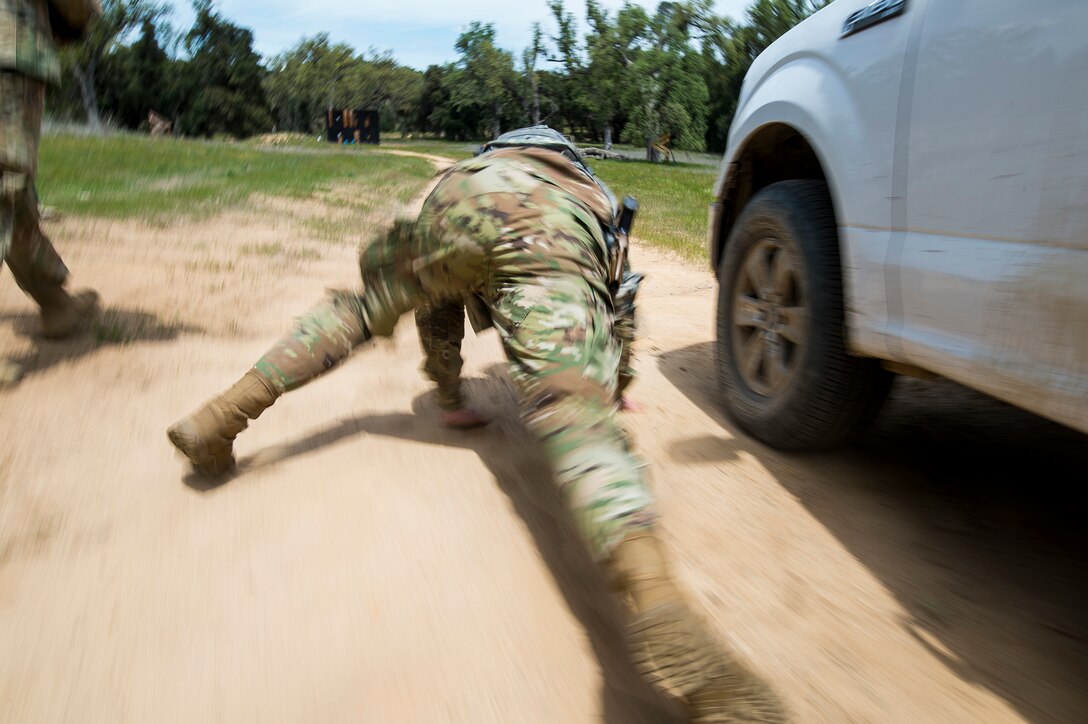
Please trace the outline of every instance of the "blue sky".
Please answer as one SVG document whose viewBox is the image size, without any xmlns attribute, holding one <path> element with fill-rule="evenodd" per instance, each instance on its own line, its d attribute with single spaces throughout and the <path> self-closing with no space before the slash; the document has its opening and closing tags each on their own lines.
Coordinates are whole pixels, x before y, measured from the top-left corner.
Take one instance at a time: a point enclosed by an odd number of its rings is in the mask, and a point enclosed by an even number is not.
<svg viewBox="0 0 1088 724">
<path fill-rule="evenodd" d="M 254 31 L 256 50 L 267 57 L 292 46 L 302 37 L 326 31 L 333 40 L 346 42 L 360 52 L 372 47 L 380 51 L 391 50 L 399 62 L 420 69 L 455 59 L 453 45 L 460 32 L 473 20 L 495 23 L 499 45 L 516 53 L 529 44 L 531 22 L 542 21 L 547 33 L 551 28 L 546 0 L 366 0 L 349 2 L 328 0 L 219 0 L 219 11 L 234 22 Z M 739 19 L 751 0 L 716 0 L 716 12 Z M 189 2 L 170 0 L 175 9 L 172 20 L 179 28 L 188 28 L 193 16 Z M 567 0 L 567 9 L 584 18 L 584 3 Z M 622 6 L 622 0 L 601 0 L 601 5 L 613 11 Z M 635 0 L 639 4 L 651 9 L 657 6 L 657 0 Z"/>
</svg>

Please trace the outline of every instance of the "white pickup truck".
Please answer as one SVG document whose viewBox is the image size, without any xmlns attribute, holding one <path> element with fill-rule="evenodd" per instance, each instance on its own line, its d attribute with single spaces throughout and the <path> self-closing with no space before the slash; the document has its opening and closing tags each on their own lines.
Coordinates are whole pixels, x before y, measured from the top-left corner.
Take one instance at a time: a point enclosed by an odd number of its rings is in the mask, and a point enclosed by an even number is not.
<svg viewBox="0 0 1088 724">
<path fill-rule="evenodd" d="M 727 412 L 741 427 L 775 448 L 801 450 L 831 447 L 862 427 L 879 410 L 895 373 L 942 376 L 1088 433 L 1088 0 L 837 0 L 790 30 L 755 60 L 744 82 L 709 216 L 709 254 L 720 284 L 717 318 L 718 369 Z"/>
</svg>

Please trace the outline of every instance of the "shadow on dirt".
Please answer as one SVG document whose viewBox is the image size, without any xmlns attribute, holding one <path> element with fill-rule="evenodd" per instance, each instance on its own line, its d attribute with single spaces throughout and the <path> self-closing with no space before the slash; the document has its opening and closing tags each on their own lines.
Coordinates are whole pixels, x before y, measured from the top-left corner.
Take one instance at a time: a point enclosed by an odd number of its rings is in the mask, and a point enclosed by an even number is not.
<svg viewBox="0 0 1088 724">
<path fill-rule="evenodd" d="M 847 450 L 818 455 L 787 455 L 773 451 L 740 432 L 722 414 L 715 379 L 713 343 L 706 342 L 664 353 L 657 358 L 662 373 L 720 426 L 678 443 L 670 452 L 681 461 L 734 459 L 741 450 L 754 456 L 892 592 L 908 613 L 901 625 L 963 680 L 991 690 L 1031 721 L 1077 721 L 1088 711 L 1088 622 L 1083 615 L 1088 567 L 1082 490 L 1088 468 L 1088 437 L 947 381 L 898 380 L 887 405 L 869 430 Z"/>
<path fill-rule="evenodd" d="M 59 340 L 48 340 L 40 337 L 38 313 L 29 311 L 12 314 L 0 314 L 0 324 L 9 323 L 17 335 L 33 339 L 35 345 L 26 355 L 10 358 L 24 367 L 24 378 L 43 372 L 55 366 L 84 357 L 106 346 L 133 344 L 143 342 L 162 342 L 174 340 L 182 334 L 203 332 L 202 328 L 180 322 L 164 322 L 153 314 L 143 311 L 106 307 L 80 332 L 67 339 Z"/>
<path fill-rule="evenodd" d="M 413 414 L 364 415 L 346 419 L 297 440 L 273 446 L 239 461 L 237 471 L 227 480 L 212 481 L 192 473 L 184 482 L 197 491 L 208 491 L 258 469 L 301 456 L 358 435 L 377 435 L 474 450 L 485 464 L 530 531 L 537 546 L 571 610 L 585 630 L 603 673 L 603 721 L 612 724 L 678 724 L 684 720 L 636 671 L 627 652 L 620 608 L 605 584 L 599 568 L 586 553 L 549 472 L 549 464 L 536 442 L 518 419 L 516 396 L 500 365 L 495 365 L 487 378 L 465 379 L 464 390 L 469 399 L 487 403 L 480 409 L 494 419 L 488 427 L 471 431 L 448 430 L 438 424 L 434 392 L 422 395 L 413 402 Z"/>
</svg>

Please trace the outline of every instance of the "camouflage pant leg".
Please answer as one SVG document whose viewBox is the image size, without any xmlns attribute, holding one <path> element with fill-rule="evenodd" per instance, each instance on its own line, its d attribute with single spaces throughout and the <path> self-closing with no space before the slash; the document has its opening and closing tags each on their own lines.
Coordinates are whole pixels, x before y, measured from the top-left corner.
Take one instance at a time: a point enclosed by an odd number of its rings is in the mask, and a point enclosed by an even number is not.
<svg viewBox="0 0 1088 724">
<path fill-rule="evenodd" d="M 38 202 L 34 184 L 45 84 L 16 73 L 0 72 L 0 264 L 7 262 L 18 285 L 35 299 L 41 292 L 63 284 L 69 272 L 39 225 Z"/>
<path fill-rule="evenodd" d="M 627 434 L 618 421 L 616 398 L 621 347 L 610 322 L 611 310 L 598 292 L 577 275 L 529 278 L 511 294 L 505 295 L 496 316 L 510 321 L 500 329 L 511 375 L 521 398 L 525 420 L 552 460 L 560 489 L 593 556 L 600 561 L 608 558 L 615 546 L 633 531 L 654 525 L 653 500 L 642 462 L 631 450 Z"/>
<path fill-rule="evenodd" d="M 13 71 L 0 70 L 0 171 L 23 174 L 33 178 L 37 168 L 37 159 L 45 91 L 44 83 Z"/>
<path fill-rule="evenodd" d="M 293 330 L 274 344 L 253 366 L 263 377 L 270 381 L 281 394 L 302 386 L 335 366 L 349 356 L 355 348 L 370 339 L 362 314 L 362 297 L 357 293 L 333 291 L 298 320 Z"/>
<path fill-rule="evenodd" d="M 299 388 L 342 362 L 359 346 L 374 336 L 391 335 L 397 321 L 405 312 L 426 304 L 437 306 L 450 298 L 426 294 L 419 277 L 417 260 L 427 256 L 427 250 L 437 245 L 437 240 L 430 236 L 419 238 L 414 233 L 415 223 L 406 219 L 399 219 L 383 234 L 371 242 L 362 252 L 360 260 L 364 288 L 362 293 L 332 292 L 300 318 L 292 331 L 275 343 L 253 367 L 281 393 Z"/>
<path fill-rule="evenodd" d="M 10 243 L 4 261 L 8 264 L 19 287 L 36 300 L 45 292 L 65 284 L 68 274 L 68 269 L 39 225 L 37 198 L 32 185 L 24 190 L 10 194 L 3 194 L 3 209 L 0 213 L 4 218 L 0 220 L 0 234 L 10 228 Z"/>
<path fill-rule="evenodd" d="M 622 395 L 635 377 L 635 369 L 633 363 L 633 352 L 632 348 L 635 338 L 635 320 L 633 314 L 617 316 L 615 323 L 615 333 L 621 352 L 619 366 L 617 396 Z"/>
<path fill-rule="evenodd" d="M 463 406 L 461 391 L 461 372 L 463 361 L 461 350 L 465 326 L 465 309 L 461 301 L 417 308 L 415 314 L 416 327 L 425 357 L 423 368 L 427 375 L 438 387 L 438 405 L 446 410 L 457 410 Z"/>
<path fill-rule="evenodd" d="M 15 214 L 15 193 L 4 188 L 5 182 L 5 175 L 0 171 L 0 270 L 2 270 L 4 261 L 10 248 L 14 226 Z"/>
</svg>

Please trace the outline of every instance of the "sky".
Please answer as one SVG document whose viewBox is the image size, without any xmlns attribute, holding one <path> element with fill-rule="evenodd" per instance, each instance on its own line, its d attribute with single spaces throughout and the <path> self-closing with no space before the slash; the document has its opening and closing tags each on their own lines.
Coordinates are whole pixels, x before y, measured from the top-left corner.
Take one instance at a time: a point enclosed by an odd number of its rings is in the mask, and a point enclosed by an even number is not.
<svg viewBox="0 0 1088 724">
<path fill-rule="evenodd" d="M 458 35 L 473 21 L 492 22 L 496 28 L 498 45 L 517 54 L 530 43 L 530 26 L 540 20 L 546 33 L 554 30 L 546 0 L 367 0 L 351 2 L 326 0 L 218 0 L 219 12 L 236 24 L 254 31 L 256 51 L 265 56 L 271 56 L 294 45 L 300 38 L 326 31 L 334 42 L 345 42 L 361 52 L 373 48 L 379 51 L 391 50 L 398 62 L 421 70 L 432 64 L 441 64 L 455 59 L 454 44 Z M 168 0 L 175 7 L 171 20 L 180 29 L 187 29 L 193 20 L 192 6 L 185 0 Z M 751 0 L 717 0 L 715 6 L 717 13 L 740 19 Z M 584 20 L 584 1 L 567 0 L 566 7 Z M 601 0 L 601 5 L 613 13 L 623 4 L 623 0 Z M 659 0 L 633 0 L 652 11 Z"/>
</svg>

